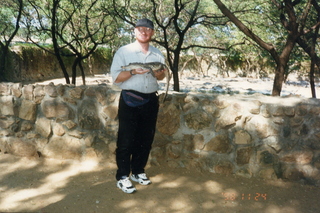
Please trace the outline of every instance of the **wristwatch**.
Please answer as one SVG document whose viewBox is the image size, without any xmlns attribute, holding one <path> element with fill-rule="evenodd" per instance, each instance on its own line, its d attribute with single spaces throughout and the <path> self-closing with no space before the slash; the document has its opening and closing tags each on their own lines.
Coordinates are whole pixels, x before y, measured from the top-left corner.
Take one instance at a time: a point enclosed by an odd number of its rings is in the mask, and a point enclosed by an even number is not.
<svg viewBox="0 0 320 213">
<path fill-rule="evenodd" d="M 133 70 L 130 70 L 130 74 L 132 75 L 136 75 L 133 73 Z"/>
</svg>

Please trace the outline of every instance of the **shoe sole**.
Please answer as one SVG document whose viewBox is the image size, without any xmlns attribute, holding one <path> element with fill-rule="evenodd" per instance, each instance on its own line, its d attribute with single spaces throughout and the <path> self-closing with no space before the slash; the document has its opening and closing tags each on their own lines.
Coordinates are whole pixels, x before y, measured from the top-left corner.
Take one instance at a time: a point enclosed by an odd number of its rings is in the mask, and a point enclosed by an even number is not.
<svg viewBox="0 0 320 213">
<path fill-rule="evenodd" d="M 131 190 L 134 190 L 132 191 L 125 190 L 119 185 L 118 181 L 117 184 L 116 184 L 118 188 L 122 190 L 124 193 L 131 194 L 137 191 L 135 188 Z"/>
<path fill-rule="evenodd" d="M 143 181 L 141 181 L 132 176 L 130 176 L 130 178 L 131 180 L 136 182 L 140 184 L 141 185 L 150 185 L 152 182 L 150 180 L 146 183 Z"/>
</svg>

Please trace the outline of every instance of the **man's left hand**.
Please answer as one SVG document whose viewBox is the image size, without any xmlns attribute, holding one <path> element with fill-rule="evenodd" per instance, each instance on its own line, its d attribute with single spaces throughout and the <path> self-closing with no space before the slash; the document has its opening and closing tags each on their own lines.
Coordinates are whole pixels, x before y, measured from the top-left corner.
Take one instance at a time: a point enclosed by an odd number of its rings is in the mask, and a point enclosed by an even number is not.
<svg viewBox="0 0 320 213">
<path fill-rule="evenodd" d="M 163 80 L 165 77 L 165 73 L 166 69 L 162 69 L 164 70 L 161 70 L 154 72 L 154 74 L 158 81 L 159 80 Z"/>
</svg>

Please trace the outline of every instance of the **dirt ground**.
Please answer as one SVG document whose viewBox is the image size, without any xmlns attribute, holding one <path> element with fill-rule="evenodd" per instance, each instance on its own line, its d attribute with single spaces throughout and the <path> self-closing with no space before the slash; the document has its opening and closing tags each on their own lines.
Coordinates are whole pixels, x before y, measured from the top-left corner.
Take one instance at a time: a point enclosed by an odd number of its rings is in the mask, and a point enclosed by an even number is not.
<svg viewBox="0 0 320 213">
<path fill-rule="evenodd" d="M 281 180 L 263 180 L 253 178 L 249 179 L 240 177 L 219 175 L 207 172 L 202 173 L 181 168 L 177 169 L 168 168 L 164 162 L 159 166 L 148 166 L 146 170 L 153 183 L 148 186 L 141 186 L 136 184 L 137 192 L 133 194 L 126 194 L 116 187 L 115 174 L 116 168 L 114 162 L 95 162 L 89 161 L 83 162 L 67 161 L 48 159 L 28 159 L 0 153 L 0 212 L 47 212 L 108 213 L 203 213 L 207 212 L 228 213 L 309 213 L 320 213 L 320 204 L 319 200 L 320 192 L 319 186 L 305 185 L 301 182 L 288 182 Z"/>
</svg>

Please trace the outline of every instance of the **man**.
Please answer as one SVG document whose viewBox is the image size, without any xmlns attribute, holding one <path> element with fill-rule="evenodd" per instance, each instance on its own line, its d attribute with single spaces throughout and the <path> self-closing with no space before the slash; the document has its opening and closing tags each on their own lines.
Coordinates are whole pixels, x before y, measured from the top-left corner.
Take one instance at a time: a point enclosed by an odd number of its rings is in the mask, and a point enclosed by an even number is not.
<svg viewBox="0 0 320 213">
<path fill-rule="evenodd" d="M 128 70 L 124 70 L 120 67 L 137 62 L 141 63 L 156 62 L 164 63 L 164 57 L 158 49 L 149 44 L 154 33 L 154 27 L 153 22 L 148 19 L 139 19 L 136 24 L 134 31 L 136 39 L 134 43 L 129 44 L 122 47 L 115 53 L 111 67 L 111 74 L 115 85 L 118 85 L 122 90 L 120 97 L 118 113 L 119 125 L 116 154 L 116 160 L 118 168 L 116 175 L 117 183 L 117 187 L 126 193 L 132 193 L 136 191 L 130 179 L 143 185 L 147 185 L 152 183 L 146 175 L 144 169 L 147 163 L 152 144 L 154 137 L 157 117 L 159 106 L 157 91 L 159 87 L 157 80 L 161 80 L 165 78 L 164 70 L 156 72 L 154 77 L 149 71 L 151 70 L 141 68 Z"/>
</svg>

